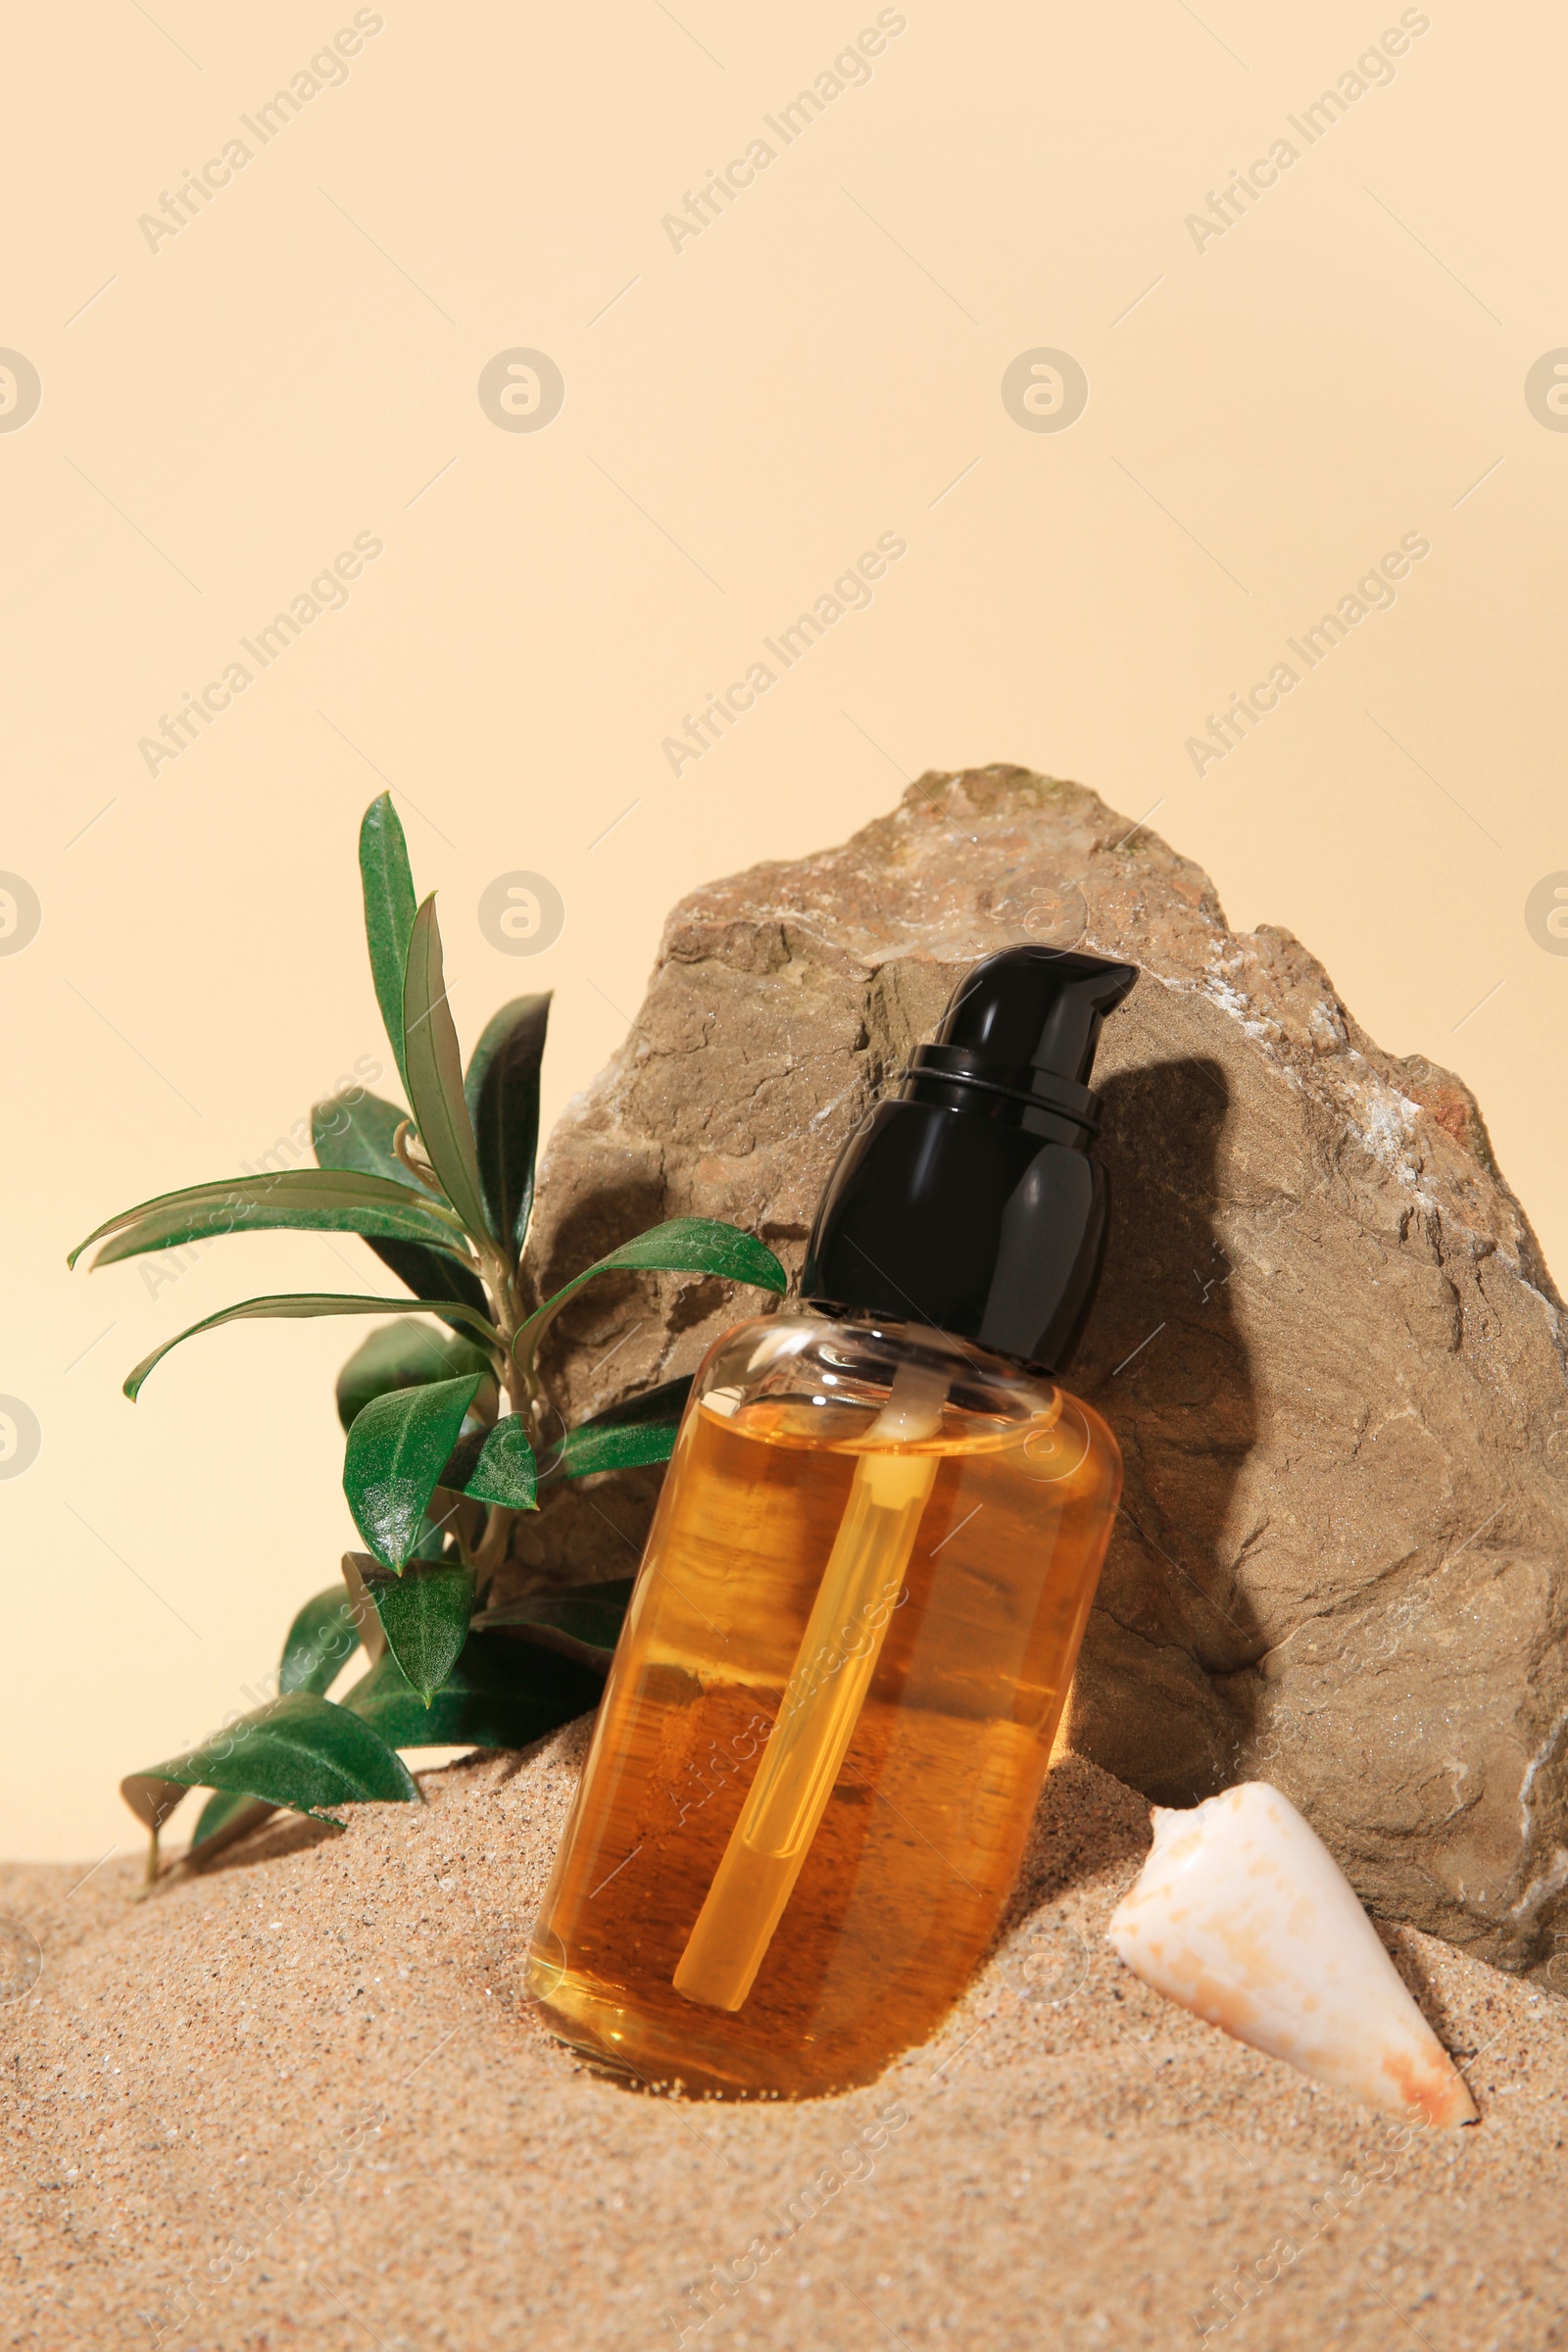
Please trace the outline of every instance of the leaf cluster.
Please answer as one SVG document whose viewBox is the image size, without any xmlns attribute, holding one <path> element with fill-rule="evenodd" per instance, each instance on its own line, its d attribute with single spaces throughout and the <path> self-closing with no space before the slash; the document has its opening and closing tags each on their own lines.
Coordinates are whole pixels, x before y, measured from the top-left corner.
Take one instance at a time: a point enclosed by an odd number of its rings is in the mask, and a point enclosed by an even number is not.
<svg viewBox="0 0 1568 2352">
<path fill-rule="evenodd" d="M 285 1230 L 359 1235 L 409 1295 L 303 1293 L 249 1298 L 204 1318 L 152 1350 L 123 1381 L 131 1401 L 172 1348 L 232 1321 L 351 1315 L 386 1319 L 342 1368 L 336 1398 L 346 1437 L 343 1488 L 366 1551 L 345 1556 L 344 1583 L 304 1604 L 284 1642 L 276 1696 L 197 1747 L 125 1780 L 124 1797 L 152 1833 L 151 1873 L 161 1827 L 189 1787 L 211 1789 L 190 1852 L 213 1853 L 280 1807 L 322 1820 L 351 1802 L 417 1800 L 418 1789 L 398 1750 L 431 1744 L 515 1746 L 594 1705 L 631 1588 L 624 1580 L 493 1607 L 487 1597 L 518 1516 L 538 1510 L 540 1484 L 668 1459 L 691 1382 L 673 1381 L 629 1399 L 562 1436 L 539 1368 L 540 1344 L 562 1307 L 595 1278 L 625 1271 L 694 1273 L 782 1292 L 786 1278 L 775 1256 L 752 1236 L 714 1219 L 675 1218 L 622 1244 L 537 1304 L 522 1270 L 534 1200 L 548 995 L 523 996 L 500 1007 L 465 1064 L 448 1000 L 434 896 L 416 901 L 403 832 L 388 794 L 380 796 L 361 823 L 360 864 L 370 973 L 409 1107 L 354 1089 L 316 1105 L 311 1118 L 317 1167 L 209 1182 L 142 1202 L 102 1223 L 69 1257 L 95 1247 L 94 1267 L 236 1232 Z M 327 1693 L 353 1650 L 366 1647 L 370 1670 L 336 1702 Z"/>
</svg>

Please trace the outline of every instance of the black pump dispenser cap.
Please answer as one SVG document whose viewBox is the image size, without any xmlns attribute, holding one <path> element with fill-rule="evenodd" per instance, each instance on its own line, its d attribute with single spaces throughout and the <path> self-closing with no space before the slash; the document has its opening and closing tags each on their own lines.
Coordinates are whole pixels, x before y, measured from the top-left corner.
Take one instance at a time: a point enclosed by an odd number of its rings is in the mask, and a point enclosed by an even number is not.
<svg viewBox="0 0 1568 2352">
<path fill-rule="evenodd" d="M 935 1040 L 914 1052 L 897 1098 L 880 1102 L 850 1140 L 829 1180 L 811 1236 L 803 1281 L 804 1296 L 824 1306 L 870 1310 L 900 1321 L 931 1324 L 1050 1372 L 1066 1363 L 1088 1314 L 1103 1251 L 1108 1203 L 1105 1176 L 1088 1149 L 1099 1126 L 1100 1102 L 1089 1086 L 1102 1022 L 1135 987 L 1138 967 L 1084 955 L 1027 946 L 1005 951 L 976 965 L 952 996 Z"/>
</svg>

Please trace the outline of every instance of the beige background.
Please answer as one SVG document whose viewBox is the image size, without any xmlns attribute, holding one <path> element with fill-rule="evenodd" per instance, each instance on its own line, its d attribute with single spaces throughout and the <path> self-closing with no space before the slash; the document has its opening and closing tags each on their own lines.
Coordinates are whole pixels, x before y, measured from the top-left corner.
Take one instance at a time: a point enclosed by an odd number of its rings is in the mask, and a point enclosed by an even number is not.
<svg viewBox="0 0 1568 2352">
<path fill-rule="evenodd" d="M 439 886 L 460 1028 L 532 984 L 559 988 L 547 1110 L 597 1068 L 634 1012 L 666 906 L 702 878 L 844 837 L 923 767 L 1009 757 L 1082 779 L 1207 866 L 1233 921 L 1294 928 L 1380 1041 L 1463 1071 L 1557 1267 L 1568 1264 L 1561 1071 L 1568 964 L 1526 931 L 1526 895 L 1568 861 L 1560 774 L 1565 437 L 1526 407 L 1526 370 L 1568 338 L 1561 267 L 1561 18 L 1446 7 L 1314 146 L 1287 125 L 1400 17 L 1379 0 L 1287 12 L 1220 0 L 1098 11 L 909 5 L 871 72 L 788 146 L 762 126 L 877 17 L 855 0 L 761 13 L 697 0 L 554 12 L 388 6 L 350 68 L 263 147 L 239 127 L 353 17 L 327 0 L 244 13 L 185 0 L 34 12 L 12 32 L 3 343 L 39 370 L 38 414 L 0 440 L 8 733 L 0 861 L 38 893 L 42 929 L 0 966 L 8 1115 L 0 1388 L 37 1414 L 42 1451 L 0 1490 L 6 1583 L 5 1850 L 85 1858 L 135 1839 L 117 1778 L 198 1738 L 262 1681 L 296 1603 L 332 1579 L 349 1529 L 330 1389 L 346 1327 L 255 1327 L 192 1344 L 128 1406 L 118 1381 L 156 1341 L 231 1299 L 278 1287 L 377 1287 L 363 1245 L 284 1236 L 223 1243 L 152 1296 L 138 1264 L 67 1276 L 64 1250 L 112 1208 L 256 1158 L 381 1038 L 360 936 L 354 829 L 383 780 L 397 793 L 421 887 Z M 673 776 L 663 740 L 885 531 L 908 554 L 716 747 Z M 1408 532 L 1432 552 L 1241 747 L 1197 775 L 1185 742 Z M 364 531 L 385 552 L 197 742 L 149 775 L 139 742 Z M 568 907 L 564 936 L 531 962 L 500 954 L 476 922 L 484 886 L 516 867 L 548 874 Z M 1002 405 L 1003 370 L 1036 347 L 1066 350 L 1088 374 L 1088 409 L 1066 431 L 1024 431 Z M 567 398 L 545 431 L 498 430 L 475 393 L 485 362 L 514 346 L 550 354 Z M 256 152 L 197 219 L 151 249 L 137 219 L 238 133 Z M 662 218 L 760 135 L 779 151 L 728 212 L 674 249 Z M 1185 218 L 1284 136 L 1300 160 L 1200 252 Z"/>
</svg>

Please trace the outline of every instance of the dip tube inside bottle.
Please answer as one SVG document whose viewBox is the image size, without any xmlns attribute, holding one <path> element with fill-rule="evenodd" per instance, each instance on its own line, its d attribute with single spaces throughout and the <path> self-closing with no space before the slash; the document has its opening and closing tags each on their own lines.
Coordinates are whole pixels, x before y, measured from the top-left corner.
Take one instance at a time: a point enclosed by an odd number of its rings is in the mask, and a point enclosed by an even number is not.
<svg viewBox="0 0 1568 2352">
<path fill-rule="evenodd" d="M 904 1450 L 937 1435 L 948 1391 L 947 1374 L 938 1366 L 909 1361 L 899 1367 L 886 1403 L 873 1422 L 765 1753 L 674 1974 L 674 1989 L 688 1999 L 731 2012 L 743 2007 L 799 1877 L 849 1748 L 940 1464 L 940 1452 Z M 817 1660 L 842 1653 L 837 1670 L 822 1676 Z"/>
</svg>

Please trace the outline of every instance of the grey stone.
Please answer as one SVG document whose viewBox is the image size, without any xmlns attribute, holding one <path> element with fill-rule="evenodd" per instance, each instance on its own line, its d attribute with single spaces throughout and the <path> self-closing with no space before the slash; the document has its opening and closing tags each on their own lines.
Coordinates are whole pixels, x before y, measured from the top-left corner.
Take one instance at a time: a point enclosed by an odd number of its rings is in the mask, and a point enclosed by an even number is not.
<svg viewBox="0 0 1568 2352">
<path fill-rule="evenodd" d="M 1079 1751 L 1161 1803 L 1186 1804 L 1239 1778 L 1270 1778 L 1304 1809 L 1371 1907 L 1516 1969 L 1543 1964 L 1568 1926 L 1568 1428 L 1561 1306 L 1525 1215 L 1496 1168 L 1475 1100 L 1451 1073 L 1383 1053 L 1360 1029 L 1310 954 L 1282 929 L 1233 934 L 1203 872 L 1078 786 L 997 766 L 919 779 L 898 808 L 836 850 L 710 885 L 672 910 L 645 1003 L 621 1051 L 562 1117 L 546 1152 L 531 1262 L 543 1292 L 651 1221 L 687 1213 L 728 1218 L 761 1235 L 797 1272 L 818 1194 L 842 1142 L 934 1022 L 956 979 L 979 956 L 1031 937 L 1137 960 L 1147 977 L 1106 1028 L 1099 1066 L 1115 1218 L 1101 1298 L 1068 1384 L 1102 1409 L 1122 1443 L 1127 1488 L 1075 1687 L 1070 1734 Z M 762 1301 L 714 1283 L 664 1278 L 592 1285 L 566 1313 L 547 1365 L 569 1418 L 696 1364 L 712 1340 Z M 527 1582 L 627 1573 L 660 1475 L 643 1472 L 553 1497 L 510 1572 Z"/>
</svg>

